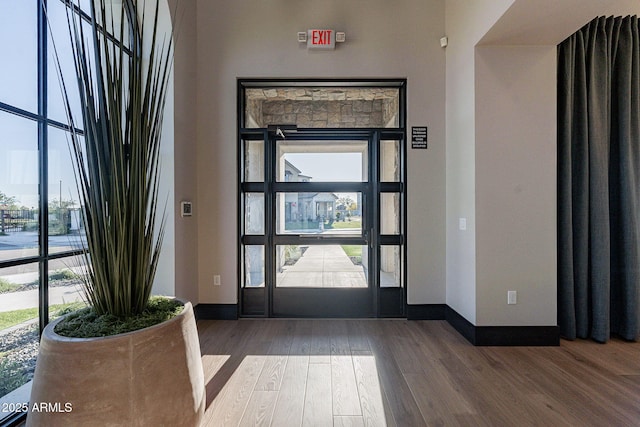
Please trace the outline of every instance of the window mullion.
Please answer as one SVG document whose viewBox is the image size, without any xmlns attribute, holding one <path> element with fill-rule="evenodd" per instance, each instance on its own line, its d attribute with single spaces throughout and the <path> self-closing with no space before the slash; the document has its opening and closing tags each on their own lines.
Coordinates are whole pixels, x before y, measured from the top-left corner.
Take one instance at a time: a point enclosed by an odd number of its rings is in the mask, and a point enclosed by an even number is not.
<svg viewBox="0 0 640 427">
<path fill-rule="evenodd" d="M 39 117 L 38 124 L 39 196 L 39 282 L 39 324 L 41 333 L 48 322 L 48 264 L 47 257 L 49 249 L 48 244 L 48 158 L 47 129 L 46 125 L 47 109 L 47 66 L 47 42 L 48 26 L 45 11 L 47 0 L 36 0 L 38 5 L 38 36 L 37 40 L 38 72 L 38 113 Z"/>
</svg>

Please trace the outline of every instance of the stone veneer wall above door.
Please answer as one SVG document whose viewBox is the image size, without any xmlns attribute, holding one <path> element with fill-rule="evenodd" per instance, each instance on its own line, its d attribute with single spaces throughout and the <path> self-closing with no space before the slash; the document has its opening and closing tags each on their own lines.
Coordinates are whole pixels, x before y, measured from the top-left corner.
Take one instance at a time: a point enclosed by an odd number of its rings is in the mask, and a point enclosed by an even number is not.
<svg viewBox="0 0 640 427">
<path fill-rule="evenodd" d="M 272 124 L 294 124 L 306 128 L 364 128 L 397 127 L 398 97 L 398 89 L 374 88 L 353 88 L 349 89 L 331 88 L 281 88 L 277 89 L 251 89 L 247 91 L 247 111 L 248 123 L 254 126 L 263 127 Z"/>
<path fill-rule="evenodd" d="M 263 120 L 264 124 L 296 124 L 301 127 L 318 128 L 336 128 L 355 127 L 362 128 L 383 126 L 383 100 L 373 100 L 369 101 L 359 100 L 348 100 L 343 101 L 265 101 L 262 105 Z"/>
</svg>

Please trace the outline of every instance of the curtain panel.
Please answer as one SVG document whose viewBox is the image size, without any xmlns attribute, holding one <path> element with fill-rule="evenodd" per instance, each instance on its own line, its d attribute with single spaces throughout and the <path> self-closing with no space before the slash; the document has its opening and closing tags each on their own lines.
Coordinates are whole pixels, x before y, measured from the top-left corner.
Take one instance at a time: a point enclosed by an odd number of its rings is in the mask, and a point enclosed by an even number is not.
<svg viewBox="0 0 640 427">
<path fill-rule="evenodd" d="M 638 340 L 640 320 L 640 246 L 640 47 L 638 17 L 596 18 L 558 46 L 558 322 L 563 336 L 568 339 L 590 338 L 604 343 L 614 334 L 628 340 Z"/>
</svg>

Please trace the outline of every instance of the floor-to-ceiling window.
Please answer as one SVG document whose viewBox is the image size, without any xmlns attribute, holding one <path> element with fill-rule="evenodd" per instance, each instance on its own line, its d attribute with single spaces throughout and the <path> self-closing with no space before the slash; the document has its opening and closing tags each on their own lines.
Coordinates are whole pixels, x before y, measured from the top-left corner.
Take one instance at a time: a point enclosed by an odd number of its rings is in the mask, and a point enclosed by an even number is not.
<svg viewBox="0 0 640 427">
<path fill-rule="evenodd" d="M 0 420 L 19 412 L 28 398 L 28 384 L 33 374 L 38 349 L 39 333 L 49 320 L 84 303 L 80 287 L 83 257 L 78 255 L 83 251 L 84 243 L 80 204 L 67 143 L 68 128 L 57 64 L 66 81 L 71 109 L 79 124 L 79 97 L 73 81 L 74 69 L 68 33 L 67 12 L 84 19 L 84 25 L 90 25 L 90 0 L 75 0 L 75 6 L 64 0 L 0 0 L 0 135 L 0 401 L 2 405 Z"/>
</svg>

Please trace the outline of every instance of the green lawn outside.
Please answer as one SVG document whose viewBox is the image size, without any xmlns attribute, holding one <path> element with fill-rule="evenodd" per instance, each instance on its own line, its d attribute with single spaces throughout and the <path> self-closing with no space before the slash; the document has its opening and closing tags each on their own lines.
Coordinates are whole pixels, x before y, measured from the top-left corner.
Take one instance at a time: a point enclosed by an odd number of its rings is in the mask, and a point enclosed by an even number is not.
<svg viewBox="0 0 640 427">
<path fill-rule="evenodd" d="M 38 308 L 31 308 L 27 309 L 23 309 L 0 313 L 0 330 L 7 328 L 26 321 L 34 318 L 38 317 Z"/>
<path fill-rule="evenodd" d="M 0 330 L 8 328 L 29 320 L 34 319 L 38 317 L 38 308 L 27 308 L 29 309 L 24 309 L 5 312 L 0 312 Z M 84 307 L 84 303 L 75 302 L 71 303 L 52 305 L 49 309 L 50 315 L 55 316 L 57 312 L 66 309 L 75 310 Z"/>
<path fill-rule="evenodd" d="M 4 279 L 0 278 L 0 294 L 3 293 L 13 292 L 15 290 L 20 287 L 20 285 L 12 283 Z"/>
<path fill-rule="evenodd" d="M 342 248 L 348 257 L 361 257 L 362 255 L 362 246 L 358 245 L 341 245 Z"/>
<path fill-rule="evenodd" d="M 358 220 L 346 221 L 339 221 L 341 222 L 334 221 L 331 227 L 333 229 L 340 229 L 355 228 L 360 229 L 362 225 L 361 221 L 359 218 Z M 325 228 L 327 228 L 326 225 Z"/>
</svg>

